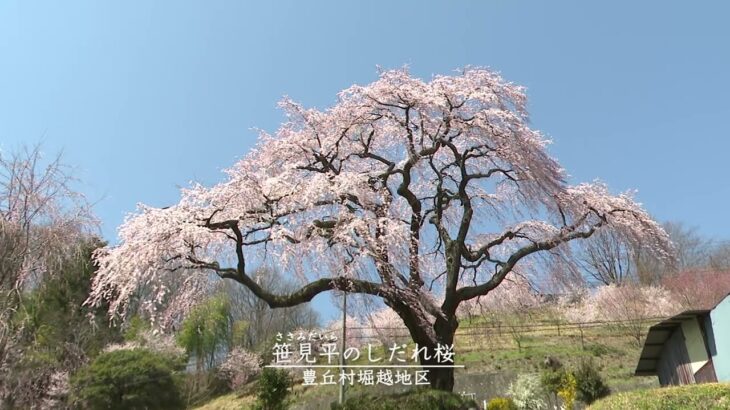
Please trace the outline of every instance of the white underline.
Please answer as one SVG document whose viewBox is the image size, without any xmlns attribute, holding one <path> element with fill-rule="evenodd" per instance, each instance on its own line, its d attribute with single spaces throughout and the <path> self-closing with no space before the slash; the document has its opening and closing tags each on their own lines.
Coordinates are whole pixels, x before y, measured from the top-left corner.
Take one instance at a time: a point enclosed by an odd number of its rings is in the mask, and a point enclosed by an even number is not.
<svg viewBox="0 0 730 410">
<path fill-rule="evenodd" d="M 280 364 L 278 365 L 267 365 L 263 367 L 276 368 L 464 368 L 465 365 L 399 365 L 331 365 L 284 365 Z"/>
</svg>

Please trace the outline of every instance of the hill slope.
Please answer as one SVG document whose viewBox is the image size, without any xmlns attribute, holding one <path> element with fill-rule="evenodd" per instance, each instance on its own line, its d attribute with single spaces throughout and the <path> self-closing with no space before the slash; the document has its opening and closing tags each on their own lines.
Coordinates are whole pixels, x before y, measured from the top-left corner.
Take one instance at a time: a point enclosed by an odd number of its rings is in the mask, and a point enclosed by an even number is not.
<svg viewBox="0 0 730 410">
<path fill-rule="evenodd" d="M 505 320 L 498 322 L 477 318 L 470 321 L 463 321 L 457 333 L 455 347 L 457 364 L 465 364 L 465 369 L 457 369 L 455 391 L 475 394 L 478 402 L 496 396 L 505 394 L 511 381 L 517 374 L 538 372 L 547 357 L 555 358 L 567 366 L 575 366 L 582 360 L 592 360 L 600 367 L 602 375 L 613 391 L 625 391 L 659 386 L 655 377 L 634 377 L 633 372 L 641 349 L 636 337 L 650 324 L 624 323 L 612 323 L 570 324 L 546 321 L 536 316 L 531 322 Z M 293 390 L 294 408 L 311 409 L 321 408 L 329 409 L 329 403 L 337 399 L 337 386 L 304 387 L 297 385 Z M 250 396 L 238 398 L 234 393 L 215 400 L 198 409 L 203 410 L 224 410 L 235 407 L 244 409 L 254 401 Z M 353 386 L 347 394 L 355 395 L 375 390 L 385 393 L 403 390 L 395 387 L 371 386 Z M 354 363 L 364 364 L 368 363 L 362 359 Z"/>
</svg>

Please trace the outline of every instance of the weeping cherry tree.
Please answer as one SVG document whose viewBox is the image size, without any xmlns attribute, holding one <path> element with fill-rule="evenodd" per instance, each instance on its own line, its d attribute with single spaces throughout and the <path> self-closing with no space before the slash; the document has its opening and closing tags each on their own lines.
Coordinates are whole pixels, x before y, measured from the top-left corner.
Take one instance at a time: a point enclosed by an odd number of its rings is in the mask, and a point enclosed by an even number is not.
<svg viewBox="0 0 730 410">
<path fill-rule="evenodd" d="M 422 366 L 435 365 L 434 352 L 438 344 L 452 344 L 459 324 L 456 313 L 460 304 L 489 294 L 515 269 L 528 270 L 539 256 L 565 258 L 573 242 L 604 230 L 662 256 L 670 249 L 666 233 L 629 194 L 612 195 L 602 182 L 567 185 L 565 171 L 546 151 L 547 139 L 529 126 L 525 89 L 507 82 L 490 70 L 469 68 L 454 76 L 437 76 L 428 82 L 412 77 L 405 69 L 382 72 L 378 80 L 366 86 L 353 86 L 341 92 L 335 105 L 325 110 L 306 108 L 286 98 L 280 104 L 287 118 L 275 134 L 262 133 L 256 147 L 226 171 L 226 180 L 212 187 L 194 185 L 182 190 L 180 202 L 164 209 L 142 206 L 119 228 L 120 244 L 97 253 L 100 268 L 88 303 L 108 301 L 113 315 L 123 315 L 138 287 L 146 286 L 168 317 L 192 304 L 211 274 L 239 283 L 273 308 L 290 307 L 310 301 L 321 292 L 339 290 L 378 297 L 398 314 L 416 344 L 427 349 L 419 357 Z M 292 293 L 274 293 L 260 285 L 251 274 L 263 264 L 274 264 L 300 283 Z M 429 381 L 434 389 L 453 390 L 454 369 L 430 368 Z"/>
</svg>

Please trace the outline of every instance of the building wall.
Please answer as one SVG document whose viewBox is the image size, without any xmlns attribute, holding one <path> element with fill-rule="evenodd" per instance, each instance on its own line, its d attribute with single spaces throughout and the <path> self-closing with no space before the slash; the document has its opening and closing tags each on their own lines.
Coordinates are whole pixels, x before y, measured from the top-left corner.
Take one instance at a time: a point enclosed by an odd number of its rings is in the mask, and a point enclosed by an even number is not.
<svg viewBox="0 0 730 410">
<path fill-rule="evenodd" d="M 717 380 L 712 360 L 708 360 L 708 362 L 698 371 L 694 375 L 696 383 L 713 383 L 717 382 Z"/>
<path fill-rule="evenodd" d="M 697 318 L 693 317 L 694 318 L 683 321 L 681 325 L 685 340 L 688 355 L 692 371 L 694 373 L 700 370 L 708 361 L 708 357 L 703 336 Z"/>
<path fill-rule="evenodd" d="M 710 316 L 712 324 L 712 332 L 714 336 L 714 342 L 716 349 L 716 353 L 712 359 L 718 381 L 730 381 L 730 297 L 726 297 L 710 312 Z"/>
<path fill-rule="evenodd" d="M 664 344 L 657 365 L 657 374 L 661 386 L 690 384 L 695 383 L 694 372 L 692 371 L 686 346 L 685 339 L 681 326 L 676 328 Z"/>
</svg>

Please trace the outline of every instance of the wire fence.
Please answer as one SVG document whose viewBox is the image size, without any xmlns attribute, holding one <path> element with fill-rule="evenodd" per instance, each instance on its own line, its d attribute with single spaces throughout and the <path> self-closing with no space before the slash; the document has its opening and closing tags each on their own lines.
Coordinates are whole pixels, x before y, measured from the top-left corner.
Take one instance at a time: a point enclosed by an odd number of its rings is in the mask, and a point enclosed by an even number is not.
<svg viewBox="0 0 730 410">
<path fill-rule="evenodd" d="M 656 322 L 667 319 L 666 317 L 648 317 L 644 318 L 617 320 L 571 321 L 554 320 L 531 320 L 531 323 L 519 323 L 512 321 L 492 321 L 466 325 L 461 329 L 457 329 L 454 336 L 481 335 L 492 331 L 503 332 L 509 330 L 513 332 L 518 331 L 522 333 L 532 333 L 555 330 L 559 337 L 564 331 L 577 330 L 587 330 L 599 327 L 647 327 Z M 399 337 L 411 336 L 406 326 L 347 326 L 347 330 L 352 331 L 372 332 L 387 331 L 402 331 L 404 334 L 387 333 Z M 347 337 L 358 338 L 371 338 L 372 334 L 355 334 Z M 328 328 L 328 333 L 340 332 L 342 327 Z M 487 332 L 478 332 L 484 330 Z"/>
</svg>

